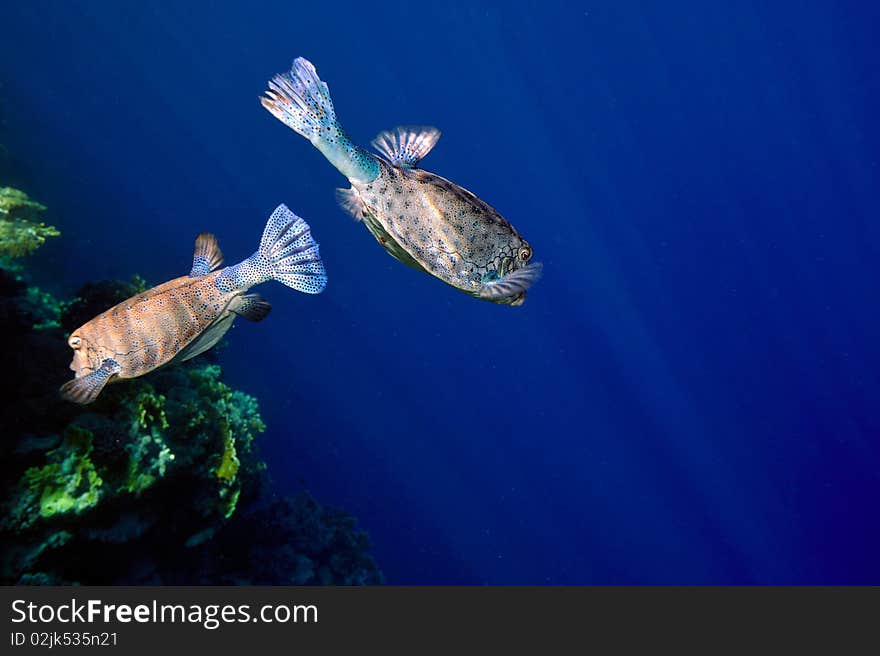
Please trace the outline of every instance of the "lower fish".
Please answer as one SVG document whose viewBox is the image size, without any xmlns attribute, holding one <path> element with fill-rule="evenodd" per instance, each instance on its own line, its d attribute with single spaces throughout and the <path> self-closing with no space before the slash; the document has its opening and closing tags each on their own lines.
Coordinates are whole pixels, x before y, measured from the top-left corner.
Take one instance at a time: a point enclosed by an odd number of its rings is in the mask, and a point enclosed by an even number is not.
<svg viewBox="0 0 880 656">
<path fill-rule="evenodd" d="M 237 315 L 258 323 L 268 315 L 271 305 L 257 294 L 247 293 L 251 287 L 273 279 L 303 293 L 316 294 L 324 290 L 327 280 L 318 245 L 313 238 L 308 224 L 282 204 L 268 218 L 257 252 L 238 264 L 220 269 L 224 259 L 215 237 L 209 233 L 200 233 L 196 239 L 192 268 L 189 275 L 176 278 L 128 299 L 104 312 L 74 331 L 67 341 L 75 353 L 70 367 L 76 377 L 62 386 L 60 392 L 63 399 L 80 404 L 92 404 L 108 383 L 141 376 L 170 363 L 188 360 L 212 348 L 231 327 Z"/>
</svg>

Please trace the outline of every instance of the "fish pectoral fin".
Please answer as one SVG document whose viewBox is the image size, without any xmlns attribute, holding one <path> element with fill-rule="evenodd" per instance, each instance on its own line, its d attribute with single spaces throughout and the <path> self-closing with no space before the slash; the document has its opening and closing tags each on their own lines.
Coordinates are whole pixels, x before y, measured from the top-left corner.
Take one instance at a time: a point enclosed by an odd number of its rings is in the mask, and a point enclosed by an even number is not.
<svg viewBox="0 0 880 656">
<path fill-rule="evenodd" d="M 478 290 L 479 297 L 493 302 L 517 305 L 521 304 L 519 296 L 524 293 L 539 279 L 542 269 L 542 264 L 537 262 L 529 264 L 501 277 L 494 281 L 483 283 Z"/>
<path fill-rule="evenodd" d="M 269 313 L 272 307 L 270 303 L 264 299 L 258 294 L 248 294 L 236 297 L 230 304 L 229 309 L 237 315 L 254 322 L 262 321 Z"/>
<path fill-rule="evenodd" d="M 196 237 L 192 268 L 189 275 L 192 277 L 203 277 L 223 264 L 223 255 L 218 245 L 216 237 L 210 233 L 203 232 Z"/>
<path fill-rule="evenodd" d="M 357 221 L 363 220 L 366 209 L 364 203 L 353 188 L 346 189 L 336 188 L 336 199 L 340 206 Z"/>
<path fill-rule="evenodd" d="M 429 126 L 400 126 L 388 131 L 383 131 L 370 143 L 379 153 L 385 157 L 395 166 L 403 168 L 412 168 L 431 151 L 437 142 L 441 134 L 439 129 Z"/>
<path fill-rule="evenodd" d="M 106 359 L 99 368 L 84 376 L 67 382 L 60 389 L 61 398 L 68 401 L 84 405 L 92 403 L 111 379 L 122 371 L 122 367 L 113 359 Z"/>
</svg>

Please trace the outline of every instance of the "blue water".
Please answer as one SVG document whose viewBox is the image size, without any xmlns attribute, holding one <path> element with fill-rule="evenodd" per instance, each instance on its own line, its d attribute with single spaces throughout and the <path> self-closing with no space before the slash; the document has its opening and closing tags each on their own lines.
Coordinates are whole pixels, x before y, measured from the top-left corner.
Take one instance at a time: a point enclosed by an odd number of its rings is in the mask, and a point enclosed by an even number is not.
<svg viewBox="0 0 880 656">
<path fill-rule="evenodd" d="M 215 231 L 230 263 L 253 252 L 267 214 L 282 201 L 311 222 L 331 280 L 323 296 L 309 298 L 272 283 L 259 290 L 275 307 L 261 325 L 238 322 L 220 355 L 229 383 L 258 396 L 269 428 L 261 444 L 279 493 L 307 487 L 322 501 L 347 508 L 372 536 L 376 558 L 391 583 L 880 583 L 880 310 L 880 130 L 876 121 L 880 107 L 880 4 L 823 2 L 656 2 L 538 3 L 288 2 L 38 2 L 7 3 L 0 43 L 0 182 L 21 187 L 51 207 L 47 218 L 64 233 L 33 260 L 43 284 L 69 294 L 85 280 L 143 275 L 154 284 L 188 271 L 194 234 Z M 354 139 L 364 145 L 380 130 L 407 123 L 437 124 L 444 136 L 422 165 L 471 189 L 500 210 L 529 240 L 546 273 L 520 309 L 479 302 L 397 263 L 335 205 L 333 190 L 346 182 L 308 143 L 270 116 L 257 101 L 267 79 L 300 54 L 312 60 L 331 89 L 340 119 Z"/>
</svg>

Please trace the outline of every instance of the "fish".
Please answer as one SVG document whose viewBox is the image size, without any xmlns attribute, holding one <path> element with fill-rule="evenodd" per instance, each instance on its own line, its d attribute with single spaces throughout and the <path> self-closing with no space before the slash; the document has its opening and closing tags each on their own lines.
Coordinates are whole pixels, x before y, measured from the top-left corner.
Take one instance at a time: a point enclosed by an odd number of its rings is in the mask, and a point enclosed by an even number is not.
<svg viewBox="0 0 880 656">
<path fill-rule="evenodd" d="M 240 263 L 220 269 L 224 259 L 216 238 L 211 233 L 201 233 L 196 238 L 192 267 L 189 274 L 171 280 L 132 297 L 105 311 L 71 333 L 67 343 L 74 352 L 70 368 L 76 375 L 59 389 L 64 400 L 83 405 L 93 403 L 107 384 L 142 376 L 163 366 L 188 360 L 212 348 L 228 331 L 238 316 L 254 322 L 262 321 L 270 313 L 271 305 L 258 294 L 248 293 L 251 287 L 273 279 L 305 294 L 318 294 L 326 288 L 327 277 L 317 244 L 307 223 L 281 203 L 273 212 L 266 223 L 257 252 Z"/>
<path fill-rule="evenodd" d="M 320 79 L 313 64 L 298 56 L 289 71 L 273 76 L 259 101 L 273 116 L 311 142 L 350 183 L 350 189 L 337 189 L 337 198 L 341 206 L 357 220 L 362 222 L 380 245 L 396 259 L 474 297 L 496 303 L 514 306 L 523 305 L 527 291 L 540 276 L 543 265 L 532 261 L 533 250 L 519 232 L 490 205 L 465 188 L 417 166 L 437 143 L 441 131 L 431 126 L 402 126 L 380 133 L 371 143 L 378 154 L 374 155 L 353 143 L 338 121 L 326 82 Z"/>
</svg>

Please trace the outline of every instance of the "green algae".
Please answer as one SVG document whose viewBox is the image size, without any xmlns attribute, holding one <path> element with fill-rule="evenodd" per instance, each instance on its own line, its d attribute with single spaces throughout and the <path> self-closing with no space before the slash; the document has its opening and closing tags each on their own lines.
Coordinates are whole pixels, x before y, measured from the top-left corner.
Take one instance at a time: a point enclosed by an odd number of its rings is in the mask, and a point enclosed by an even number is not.
<svg viewBox="0 0 880 656">
<path fill-rule="evenodd" d="M 46 454 L 46 465 L 28 468 L 25 472 L 19 486 L 23 492 L 19 504 L 20 527 L 28 527 L 40 518 L 50 518 L 56 515 L 72 513 L 81 513 L 97 505 L 101 497 L 103 481 L 90 457 L 92 450 L 92 432 L 71 425 L 67 430 L 61 444 Z"/>
<path fill-rule="evenodd" d="M 47 207 L 31 199 L 22 191 L 4 186 L 0 191 L 0 257 L 9 258 L 19 258 L 31 254 L 43 244 L 47 238 L 60 236 L 60 232 L 54 227 L 37 220 Z"/>
</svg>

